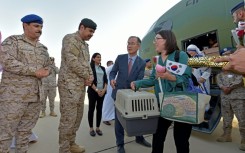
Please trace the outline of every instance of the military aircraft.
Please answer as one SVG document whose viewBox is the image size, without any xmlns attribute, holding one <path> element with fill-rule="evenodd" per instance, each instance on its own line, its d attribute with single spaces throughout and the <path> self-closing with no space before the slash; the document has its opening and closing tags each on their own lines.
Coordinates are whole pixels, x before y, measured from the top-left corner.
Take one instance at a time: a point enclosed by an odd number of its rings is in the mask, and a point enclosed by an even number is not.
<svg viewBox="0 0 245 153">
<path fill-rule="evenodd" d="M 139 54 L 142 58 L 151 58 L 157 54 L 154 49 L 153 42 L 156 32 L 162 29 L 171 30 L 175 33 L 180 49 L 185 51 L 189 44 L 195 44 L 208 55 L 219 55 L 219 51 L 227 47 L 232 48 L 236 46 L 235 42 L 232 37 L 231 30 L 236 27 L 233 21 L 230 11 L 234 6 L 241 2 L 241 0 L 182 0 L 171 8 L 158 19 L 150 28 L 147 33 L 142 40 L 141 50 Z M 210 108 L 205 114 L 205 119 L 206 121 L 200 124 L 193 126 L 194 130 L 206 133 L 212 133 L 218 124 L 220 120 L 221 116 L 220 103 L 220 91 L 217 85 L 215 79 L 215 75 L 220 71 L 216 69 L 212 69 L 212 74 L 210 78 L 211 86 L 211 93 Z M 216 41 L 217 47 L 212 48 L 210 40 Z"/>
</svg>

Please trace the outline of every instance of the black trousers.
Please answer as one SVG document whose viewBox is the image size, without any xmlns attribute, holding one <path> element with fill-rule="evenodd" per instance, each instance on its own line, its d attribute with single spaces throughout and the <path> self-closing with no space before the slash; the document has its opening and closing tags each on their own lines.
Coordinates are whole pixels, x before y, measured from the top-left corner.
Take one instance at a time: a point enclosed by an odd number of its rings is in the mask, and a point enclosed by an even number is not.
<svg viewBox="0 0 245 153">
<path fill-rule="evenodd" d="M 183 123 L 179 122 L 174 122 L 174 126 L 173 131 L 174 139 L 177 152 L 178 153 L 188 153 L 190 152 L 189 145 L 189 140 L 191 133 L 192 129 L 192 125 L 190 124 Z M 153 134 L 152 147 L 152 153 L 163 153 L 164 146 L 164 142 L 168 131 L 168 129 L 173 121 L 168 120 L 161 117 L 159 117 L 157 130 L 155 134 Z"/>
<path fill-rule="evenodd" d="M 94 94 L 90 94 L 88 93 L 89 106 L 88 109 L 88 119 L 89 125 L 92 129 L 93 126 L 94 112 L 96 106 L 96 127 L 100 127 L 101 120 L 102 116 L 102 109 L 104 97 L 105 96 L 101 97 L 97 94 L 96 95 Z"/>
</svg>

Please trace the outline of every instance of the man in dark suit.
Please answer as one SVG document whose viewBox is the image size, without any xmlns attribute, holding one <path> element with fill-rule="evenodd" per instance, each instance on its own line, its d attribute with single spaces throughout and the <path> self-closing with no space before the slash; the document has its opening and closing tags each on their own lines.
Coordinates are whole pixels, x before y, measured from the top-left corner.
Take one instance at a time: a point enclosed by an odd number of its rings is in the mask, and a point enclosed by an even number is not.
<svg viewBox="0 0 245 153">
<path fill-rule="evenodd" d="M 116 94 L 118 89 L 130 89 L 130 84 L 132 81 L 139 80 L 143 79 L 144 75 L 145 66 L 145 62 L 141 57 L 137 56 L 137 53 L 140 47 L 141 41 L 138 37 L 134 36 L 129 36 L 127 44 L 127 48 L 128 54 L 123 54 L 118 56 L 112 69 L 109 76 L 110 82 L 113 89 L 112 93 L 112 97 L 115 101 L 116 99 Z M 117 153 L 125 153 L 124 146 L 124 130 L 115 113 L 115 130 L 117 149 Z M 136 136 L 136 142 L 142 145 L 147 147 L 151 147 L 151 144 L 145 140 L 143 136 Z"/>
</svg>

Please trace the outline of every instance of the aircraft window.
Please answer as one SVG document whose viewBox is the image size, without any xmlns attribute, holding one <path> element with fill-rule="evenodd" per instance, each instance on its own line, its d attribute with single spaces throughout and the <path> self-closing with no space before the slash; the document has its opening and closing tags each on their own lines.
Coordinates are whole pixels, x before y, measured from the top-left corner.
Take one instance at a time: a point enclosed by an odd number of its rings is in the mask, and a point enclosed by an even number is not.
<svg viewBox="0 0 245 153">
<path fill-rule="evenodd" d="M 210 32 L 204 33 L 182 41 L 182 50 L 186 51 L 186 49 L 190 44 L 194 44 L 195 45 L 202 51 L 207 49 L 216 52 L 210 52 L 213 54 L 217 54 L 217 53 L 219 49 L 217 35 L 217 31 L 212 31 Z M 215 79 L 217 74 L 219 73 L 219 70 L 212 69 L 212 72 L 210 78 L 210 88 L 214 91 L 213 89 L 218 89 L 219 87 L 217 86 L 216 79 Z M 214 56 L 212 55 L 206 54 L 206 52 L 205 51 L 206 56 Z M 211 39 L 212 41 L 212 42 L 210 41 Z M 213 47 L 215 48 L 212 48 Z"/>
<path fill-rule="evenodd" d="M 173 22 L 170 20 L 165 20 L 167 21 L 162 21 L 162 22 L 155 26 L 153 31 L 156 33 L 161 30 L 171 30 L 172 28 Z"/>
<path fill-rule="evenodd" d="M 219 47 L 216 31 L 213 31 L 209 32 L 202 34 L 199 35 L 182 41 L 182 49 L 185 50 L 189 46 L 187 45 L 194 44 L 201 50 L 203 50 L 215 47 Z"/>
</svg>

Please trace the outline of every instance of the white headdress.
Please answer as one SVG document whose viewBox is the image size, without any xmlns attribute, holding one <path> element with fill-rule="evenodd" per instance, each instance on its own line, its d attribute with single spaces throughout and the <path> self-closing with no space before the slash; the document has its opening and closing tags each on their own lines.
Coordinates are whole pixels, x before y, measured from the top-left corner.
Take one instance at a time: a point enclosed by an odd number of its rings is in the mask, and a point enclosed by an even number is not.
<svg viewBox="0 0 245 153">
<path fill-rule="evenodd" d="M 187 51 L 194 51 L 198 54 L 195 56 L 201 57 L 199 56 L 204 56 L 204 53 L 200 51 L 200 50 L 196 45 L 192 44 L 187 47 Z"/>
</svg>

